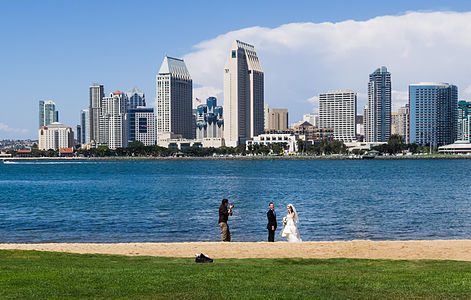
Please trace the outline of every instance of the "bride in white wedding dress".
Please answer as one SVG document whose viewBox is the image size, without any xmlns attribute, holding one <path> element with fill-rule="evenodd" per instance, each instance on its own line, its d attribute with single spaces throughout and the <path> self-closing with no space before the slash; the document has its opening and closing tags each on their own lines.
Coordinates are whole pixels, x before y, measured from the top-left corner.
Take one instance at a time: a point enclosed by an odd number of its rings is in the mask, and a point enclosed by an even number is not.
<svg viewBox="0 0 471 300">
<path fill-rule="evenodd" d="M 295 208 L 292 204 L 288 204 L 287 207 L 288 213 L 286 217 L 284 217 L 283 222 L 284 226 L 281 232 L 281 236 L 285 238 L 287 238 L 288 242 L 299 242 L 303 241 L 301 240 L 297 225 L 299 220 L 298 221 L 298 216 Z"/>
</svg>

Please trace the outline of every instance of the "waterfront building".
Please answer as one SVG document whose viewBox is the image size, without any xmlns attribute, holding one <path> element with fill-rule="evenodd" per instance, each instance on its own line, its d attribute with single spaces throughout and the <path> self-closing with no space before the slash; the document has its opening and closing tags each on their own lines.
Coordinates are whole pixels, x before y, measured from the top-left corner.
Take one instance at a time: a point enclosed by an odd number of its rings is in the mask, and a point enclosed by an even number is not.
<svg viewBox="0 0 471 300">
<path fill-rule="evenodd" d="M 397 133 L 397 125 L 398 113 L 396 112 L 392 112 L 391 115 L 391 135 L 393 135 Z"/>
<path fill-rule="evenodd" d="M 372 149 L 374 147 L 380 146 L 388 143 L 386 142 L 368 142 L 356 141 L 354 142 L 349 142 L 345 143 L 345 145 L 347 148 L 349 152 L 351 152 L 355 150 L 363 150 L 368 151 Z"/>
<path fill-rule="evenodd" d="M 466 154 L 470 155 L 471 153 L 471 144 L 469 141 L 465 140 L 459 140 L 455 142 L 455 143 L 447 145 L 439 146 L 438 149 L 439 154 L 440 153 L 453 154 Z"/>
<path fill-rule="evenodd" d="M 41 150 L 50 150 L 48 149 L 57 150 L 61 148 L 72 148 L 74 145 L 74 133 L 72 129 L 58 122 L 54 122 L 46 126 L 43 126 L 39 129 L 38 134 L 38 148 Z"/>
<path fill-rule="evenodd" d="M 89 131 L 90 133 L 89 126 L 90 122 L 89 111 L 88 109 L 81 110 L 80 117 L 81 134 L 79 138 L 79 134 L 77 131 L 77 138 L 80 142 L 81 145 L 85 145 L 90 144 Z"/>
<path fill-rule="evenodd" d="M 144 107 L 146 106 L 145 95 L 141 90 L 136 87 L 133 88 L 126 92 L 126 97 L 127 109 L 133 109 L 139 107 Z"/>
<path fill-rule="evenodd" d="M 303 117 L 303 121 L 305 121 L 309 123 L 314 126 L 319 127 L 319 116 L 320 115 L 311 113 L 309 114 L 304 114 Z"/>
<path fill-rule="evenodd" d="M 294 125 L 292 129 L 292 133 L 300 138 L 305 141 L 307 145 L 312 145 L 319 144 L 323 142 L 330 142 L 334 140 L 334 128 L 320 128 L 311 124 L 311 123 L 304 121 L 302 123 Z"/>
<path fill-rule="evenodd" d="M 224 117 L 225 123 L 224 134 L 224 138 L 228 146 L 236 146 L 240 143 L 245 143 L 245 141 L 264 132 L 264 73 L 261 66 L 254 47 L 246 43 L 236 40 L 233 44 L 225 64 L 224 71 Z"/>
<path fill-rule="evenodd" d="M 268 116 L 268 122 L 267 127 L 264 131 L 269 131 L 273 130 L 277 131 L 282 130 L 287 130 L 288 128 L 288 110 L 286 109 L 269 109 Z"/>
<path fill-rule="evenodd" d="M 206 104 L 202 104 L 198 105 L 197 109 L 196 120 L 196 139 L 213 138 L 217 138 L 221 139 L 223 134 L 224 127 L 223 112 L 223 106 L 217 106 L 217 99 L 214 97 L 210 97 L 206 99 Z"/>
<path fill-rule="evenodd" d="M 156 144 L 156 134 L 154 108 L 138 107 L 134 108 L 128 109 L 129 131 L 128 140 L 129 142 L 138 141 L 142 143 L 147 146 Z"/>
<path fill-rule="evenodd" d="M 59 115 L 58 111 L 56 111 L 55 107 L 55 103 L 52 101 L 39 101 L 39 128 L 43 126 L 46 126 L 52 123 L 60 121 L 59 120 Z"/>
<path fill-rule="evenodd" d="M 264 130 L 267 130 L 268 129 L 269 115 L 270 108 L 268 104 L 266 103 L 264 103 Z"/>
<path fill-rule="evenodd" d="M 82 139 L 81 141 L 82 135 L 82 130 L 81 125 L 77 125 L 76 128 L 77 140 L 77 142 L 80 146 L 82 143 Z"/>
<path fill-rule="evenodd" d="M 437 146 L 449 144 L 455 142 L 457 137 L 458 91 L 457 86 L 446 83 L 420 83 L 409 85 L 409 98 L 410 120 L 409 127 L 410 143 L 416 143 L 420 145 L 428 145 Z"/>
<path fill-rule="evenodd" d="M 369 75 L 368 92 L 368 99 L 367 104 L 364 109 L 365 140 L 368 142 L 387 142 L 391 134 L 391 76 L 386 67 L 379 68 Z"/>
<path fill-rule="evenodd" d="M 461 141 L 470 141 L 471 136 L 470 134 L 470 130 L 471 108 L 471 102 L 470 102 L 462 100 L 458 102 L 458 118 L 457 129 L 458 127 L 457 139 Z"/>
<path fill-rule="evenodd" d="M 364 126 L 364 116 L 362 115 L 357 115 L 356 118 L 356 124 L 357 140 L 359 141 L 363 141 L 365 133 Z"/>
<path fill-rule="evenodd" d="M 409 105 L 407 104 L 404 106 L 399 108 L 396 116 L 395 125 L 395 134 L 402 136 L 405 143 L 409 143 Z"/>
<path fill-rule="evenodd" d="M 104 97 L 104 86 L 98 83 L 93 83 L 89 88 L 89 107 L 88 111 L 89 115 L 89 125 L 87 128 L 89 138 L 89 142 L 95 145 L 101 143 L 100 138 L 102 136 L 100 132 L 100 118 L 102 114 L 101 108 L 102 104 L 102 101 Z"/>
<path fill-rule="evenodd" d="M 349 142 L 356 141 L 356 112 L 357 94 L 350 90 L 340 90 L 336 91 L 331 91 L 319 94 L 319 128 L 332 128 L 334 131 L 334 139 L 345 142 Z"/>
<path fill-rule="evenodd" d="M 99 133 L 100 131 L 100 143 L 113 149 L 127 146 L 128 142 L 127 134 L 128 130 L 125 96 L 122 92 L 116 91 L 111 93 L 109 97 L 103 97 L 101 105 L 101 111 Z"/>
<path fill-rule="evenodd" d="M 280 143 L 281 144 L 285 144 L 286 150 L 289 152 L 297 152 L 297 136 L 291 133 L 265 133 L 254 137 L 252 140 L 246 140 L 246 148 L 248 149 L 250 145 L 267 145 Z"/>
<path fill-rule="evenodd" d="M 156 109 L 157 127 L 157 140 L 162 134 L 169 133 L 182 135 L 183 138 L 192 138 L 194 129 L 192 114 L 192 80 L 190 75 L 183 60 L 166 56 L 165 57 L 156 78 Z"/>
<path fill-rule="evenodd" d="M 164 133 L 159 137 L 158 141 L 158 145 L 162 147 L 168 148 L 179 149 L 183 149 L 187 147 L 200 147 L 209 148 L 207 147 L 217 148 L 225 146 L 224 139 L 220 138 L 213 138 L 193 139 L 189 139 L 183 138 L 180 134 Z"/>
</svg>

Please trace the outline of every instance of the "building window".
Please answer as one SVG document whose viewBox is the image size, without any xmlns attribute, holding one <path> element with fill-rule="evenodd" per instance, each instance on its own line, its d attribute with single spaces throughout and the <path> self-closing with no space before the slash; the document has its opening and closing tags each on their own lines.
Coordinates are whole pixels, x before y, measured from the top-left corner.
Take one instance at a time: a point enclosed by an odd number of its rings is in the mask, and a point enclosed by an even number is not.
<svg viewBox="0 0 471 300">
<path fill-rule="evenodd" d="M 232 58 L 236 58 L 236 50 L 232 50 Z"/>
<path fill-rule="evenodd" d="M 138 123 L 139 121 L 139 133 L 147 133 L 147 127 L 148 129 L 147 122 L 147 118 L 139 118 Z"/>
</svg>

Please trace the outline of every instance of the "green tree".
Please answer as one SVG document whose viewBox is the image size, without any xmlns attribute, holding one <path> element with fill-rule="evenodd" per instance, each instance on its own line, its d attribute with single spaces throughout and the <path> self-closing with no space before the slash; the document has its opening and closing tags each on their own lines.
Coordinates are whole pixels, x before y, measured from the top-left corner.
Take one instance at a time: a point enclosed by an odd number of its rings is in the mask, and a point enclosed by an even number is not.
<svg viewBox="0 0 471 300">
<path fill-rule="evenodd" d="M 303 139 L 299 139 L 295 142 L 297 142 L 297 148 L 298 152 L 302 153 L 306 152 L 307 148 L 306 145 L 306 141 L 302 140 Z"/>
</svg>

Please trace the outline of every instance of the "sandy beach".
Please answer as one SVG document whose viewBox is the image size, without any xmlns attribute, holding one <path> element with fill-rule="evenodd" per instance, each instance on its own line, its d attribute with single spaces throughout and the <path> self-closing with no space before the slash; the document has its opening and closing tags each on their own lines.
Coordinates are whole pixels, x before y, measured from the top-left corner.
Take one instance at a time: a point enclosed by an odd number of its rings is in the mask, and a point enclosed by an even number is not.
<svg viewBox="0 0 471 300">
<path fill-rule="evenodd" d="M 8 249 L 31 250 L 88 254 L 107 254 L 135 256 L 194 257 L 195 253 L 204 253 L 213 258 L 350 258 L 379 259 L 410 260 L 422 259 L 471 261 L 471 240 L 430 240 L 408 241 L 378 241 L 356 240 L 354 241 L 315 242 L 292 243 L 282 242 L 271 243 L 263 242 L 234 242 L 230 243 L 214 242 L 168 243 L 111 243 L 107 244 L 81 243 L 55 243 L 33 244 L 0 244 L 0 249 Z"/>
</svg>

